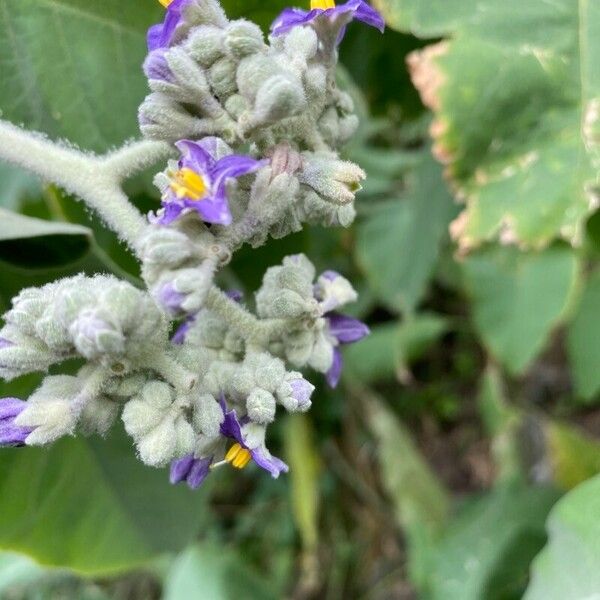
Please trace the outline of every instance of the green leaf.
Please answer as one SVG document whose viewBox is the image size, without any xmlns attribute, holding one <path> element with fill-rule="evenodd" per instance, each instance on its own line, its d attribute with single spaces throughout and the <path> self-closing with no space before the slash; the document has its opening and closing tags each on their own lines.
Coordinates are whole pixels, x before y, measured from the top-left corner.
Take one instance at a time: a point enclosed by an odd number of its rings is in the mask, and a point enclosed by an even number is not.
<svg viewBox="0 0 600 600">
<path fill-rule="evenodd" d="M 594 206 L 586 192 L 586 185 L 595 178 L 595 170 L 581 134 L 583 122 L 587 131 L 592 130 L 599 114 L 596 108 L 600 97 L 600 63 L 595 59 L 600 53 L 600 5 L 596 2 L 530 0 L 524 5 L 518 0 L 376 0 L 390 26 L 428 37 L 446 35 L 452 38 L 409 58 L 414 81 L 425 103 L 435 111 L 436 121 L 432 128 L 435 139 L 435 153 L 442 160 L 459 196 L 467 206 L 452 230 L 464 250 L 498 237 L 532 247 L 545 246 L 558 236 L 575 243 L 580 239 L 584 219 Z"/>
<path fill-rule="evenodd" d="M 30 174 L 25 170 L 0 162 L 0 207 L 11 210 L 18 210 L 24 197 L 29 196 L 39 196 L 41 190 L 41 186 L 38 178 Z"/>
<path fill-rule="evenodd" d="M 571 425 L 554 421 L 549 421 L 545 424 L 544 431 L 550 465 L 552 469 L 553 479 L 562 489 L 570 489 L 600 472 L 600 443 Z"/>
<path fill-rule="evenodd" d="M 245 565 L 244 557 L 229 549 L 208 542 L 191 546 L 176 558 L 165 580 L 163 600 L 189 600 L 197 598 L 216 600 L 230 600 L 234 598 L 242 598 L 249 600 L 270 600 L 276 597 L 269 587 L 269 583 Z"/>
<path fill-rule="evenodd" d="M 47 221 L 22 215 L 0 208 L 0 260 L 24 268 L 49 268 L 62 266 L 75 262 L 81 258 L 89 251 L 92 240 L 92 233 L 90 229 L 79 225 L 52 221 Z"/>
<path fill-rule="evenodd" d="M 600 475 L 580 485 L 560 500 L 550 514 L 547 525 L 550 542 L 534 561 L 532 572 L 532 579 L 525 595 L 525 600 L 580 600 L 596 598 L 600 589 L 600 502 Z"/>
<path fill-rule="evenodd" d="M 383 204 L 359 226 L 357 242 L 357 258 L 372 288 L 386 306 L 395 311 L 413 311 L 425 292 L 437 259 L 441 241 L 446 232 L 448 224 L 455 212 L 453 202 L 441 178 L 441 169 L 429 155 L 423 155 L 422 161 L 413 174 L 413 179 L 408 181 L 408 189 L 402 200 Z"/>
<path fill-rule="evenodd" d="M 519 598 L 527 582 L 529 564 L 545 542 L 544 523 L 547 514 L 557 497 L 556 491 L 545 488 L 530 488 L 504 487 L 467 505 L 449 528 L 439 545 L 431 567 L 431 600 L 496 600 L 512 598 Z"/>
<path fill-rule="evenodd" d="M 318 544 L 319 494 L 319 457 L 316 448 L 312 423 L 305 414 L 289 415 L 286 421 L 286 431 L 285 435 L 286 449 L 286 456 L 290 469 L 290 499 L 295 523 L 301 535 L 305 552 L 315 552 Z"/>
<path fill-rule="evenodd" d="M 398 378 L 402 380 L 406 375 L 410 364 L 421 357 L 448 329 L 448 323 L 444 318 L 438 315 L 425 313 L 420 313 L 400 323 L 393 322 L 374 326 L 369 336 L 357 343 L 349 346 L 342 351 L 346 365 L 345 372 L 350 373 L 352 378 L 364 384 L 382 380 Z"/>
<path fill-rule="evenodd" d="M 407 536 L 409 551 L 409 571 L 413 582 L 421 589 L 425 588 L 429 575 L 431 554 L 434 544 L 441 534 L 447 518 L 449 500 L 446 492 L 415 446 L 409 431 L 378 399 L 371 396 L 367 412 L 370 427 L 378 443 L 378 457 L 384 485 L 393 505 L 397 520 Z"/>
<path fill-rule="evenodd" d="M 566 247 L 552 247 L 540 253 L 523 253 L 512 247 L 497 247 L 484 250 L 466 259 L 463 267 L 467 285 L 473 300 L 475 324 L 485 344 L 493 355 L 513 374 L 522 373 L 543 347 L 552 329 L 559 321 L 566 308 L 576 281 L 577 265 L 575 255 Z"/>
<path fill-rule="evenodd" d="M 588 400 L 592 399 L 600 390 L 600 345 L 598 341 L 600 337 L 600 320 L 598 316 L 598 306 L 600 306 L 600 270 L 598 270 L 588 280 L 575 316 L 568 329 L 567 348 L 576 392 L 581 397 Z"/>
<path fill-rule="evenodd" d="M 24 553 L 43 564 L 66 567 L 88 574 L 98 575 L 129 569 L 140 565 L 164 552 L 178 550 L 185 546 L 196 532 L 206 503 L 206 489 L 193 493 L 184 486 L 170 486 L 166 471 L 145 467 L 136 459 L 129 440 L 123 435 L 114 435 L 104 440 L 65 439 L 48 448 L 38 449 L 32 448 L 4 449 L 0 455 L 0 513 L 3 517 L 0 532 L 0 548 Z"/>
<path fill-rule="evenodd" d="M 137 107 L 149 90 L 140 67 L 146 54 L 145 33 L 148 27 L 162 18 L 164 9 L 153 0 L 126 3 L 118 0 L 0 0 L 0 59 L 3 71 L 3 85 L 0 91 L 0 107 L 3 117 L 49 134 L 53 137 L 64 137 L 88 149 L 104 150 L 137 134 Z"/>
</svg>

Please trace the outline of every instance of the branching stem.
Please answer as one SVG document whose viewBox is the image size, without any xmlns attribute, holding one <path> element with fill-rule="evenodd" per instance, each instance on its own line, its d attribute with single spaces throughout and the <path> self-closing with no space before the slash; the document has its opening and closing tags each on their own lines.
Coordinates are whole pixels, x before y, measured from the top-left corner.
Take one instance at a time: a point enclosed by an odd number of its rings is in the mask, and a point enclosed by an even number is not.
<svg viewBox="0 0 600 600">
<path fill-rule="evenodd" d="M 0 159 L 29 170 L 45 180 L 53 183 L 80 198 L 91 208 L 135 251 L 136 242 L 147 225 L 145 218 L 129 201 L 121 187 L 122 181 L 168 155 L 172 149 L 167 143 L 152 141 L 142 141 L 133 143 L 105 156 L 96 156 L 52 142 L 40 134 L 29 132 L 4 121 L 0 121 Z"/>
</svg>

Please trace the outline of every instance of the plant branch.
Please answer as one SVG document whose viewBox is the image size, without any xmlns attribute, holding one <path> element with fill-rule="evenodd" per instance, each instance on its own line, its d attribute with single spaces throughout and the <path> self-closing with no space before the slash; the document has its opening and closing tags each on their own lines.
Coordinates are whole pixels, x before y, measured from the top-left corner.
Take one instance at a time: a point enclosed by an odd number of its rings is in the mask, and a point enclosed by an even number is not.
<svg viewBox="0 0 600 600">
<path fill-rule="evenodd" d="M 168 155 L 171 150 L 168 144 L 160 142 L 144 141 L 133 143 L 105 156 L 96 156 L 52 142 L 39 133 L 29 132 L 7 122 L 0 121 L 0 159 L 24 168 L 53 183 L 80 198 L 91 208 L 135 251 L 136 242 L 147 225 L 145 218 L 130 202 L 121 188 L 122 181 L 151 164 Z"/>
</svg>

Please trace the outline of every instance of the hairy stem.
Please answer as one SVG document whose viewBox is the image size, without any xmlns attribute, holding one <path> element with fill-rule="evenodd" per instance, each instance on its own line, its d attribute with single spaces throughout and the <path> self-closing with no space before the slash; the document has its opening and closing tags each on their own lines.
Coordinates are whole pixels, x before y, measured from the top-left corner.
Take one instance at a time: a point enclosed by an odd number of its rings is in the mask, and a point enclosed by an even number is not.
<svg viewBox="0 0 600 600">
<path fill-rule="evenodd" d="M 96 156 L 54 143 L 39 134 L 26 131 L 7 122 L 0 121 L 0 159 L 24 168 L 36 174 L 44 180 L 51 182 L 80 198 L 91 208 L 124 240 L 135 250 L 136 241 L 147 225 L 144 217 L 130 202 L 120 186 L 123 180 L 169 154 L 171 150 L 169 145 L 161 142 L 145 141 L 131 144 L 105 156 Z"/>
</svg>

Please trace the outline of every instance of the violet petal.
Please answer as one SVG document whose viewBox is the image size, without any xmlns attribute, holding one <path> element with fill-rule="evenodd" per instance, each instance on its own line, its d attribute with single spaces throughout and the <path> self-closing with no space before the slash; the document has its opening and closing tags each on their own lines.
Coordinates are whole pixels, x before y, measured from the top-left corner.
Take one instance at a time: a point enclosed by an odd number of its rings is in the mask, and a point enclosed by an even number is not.
<svg viewBox="0 0 600 600">
<path fill-rule="evenodd" d="M 368 326 L 362 322 L 349 316 L 337 313 L 329 313 L 326 317 L 329 324 L 329 333 L 337 339 L 341 343 L 350 343 L 355 342 L 363 338 L 370 333 Z"/>
</svg>

